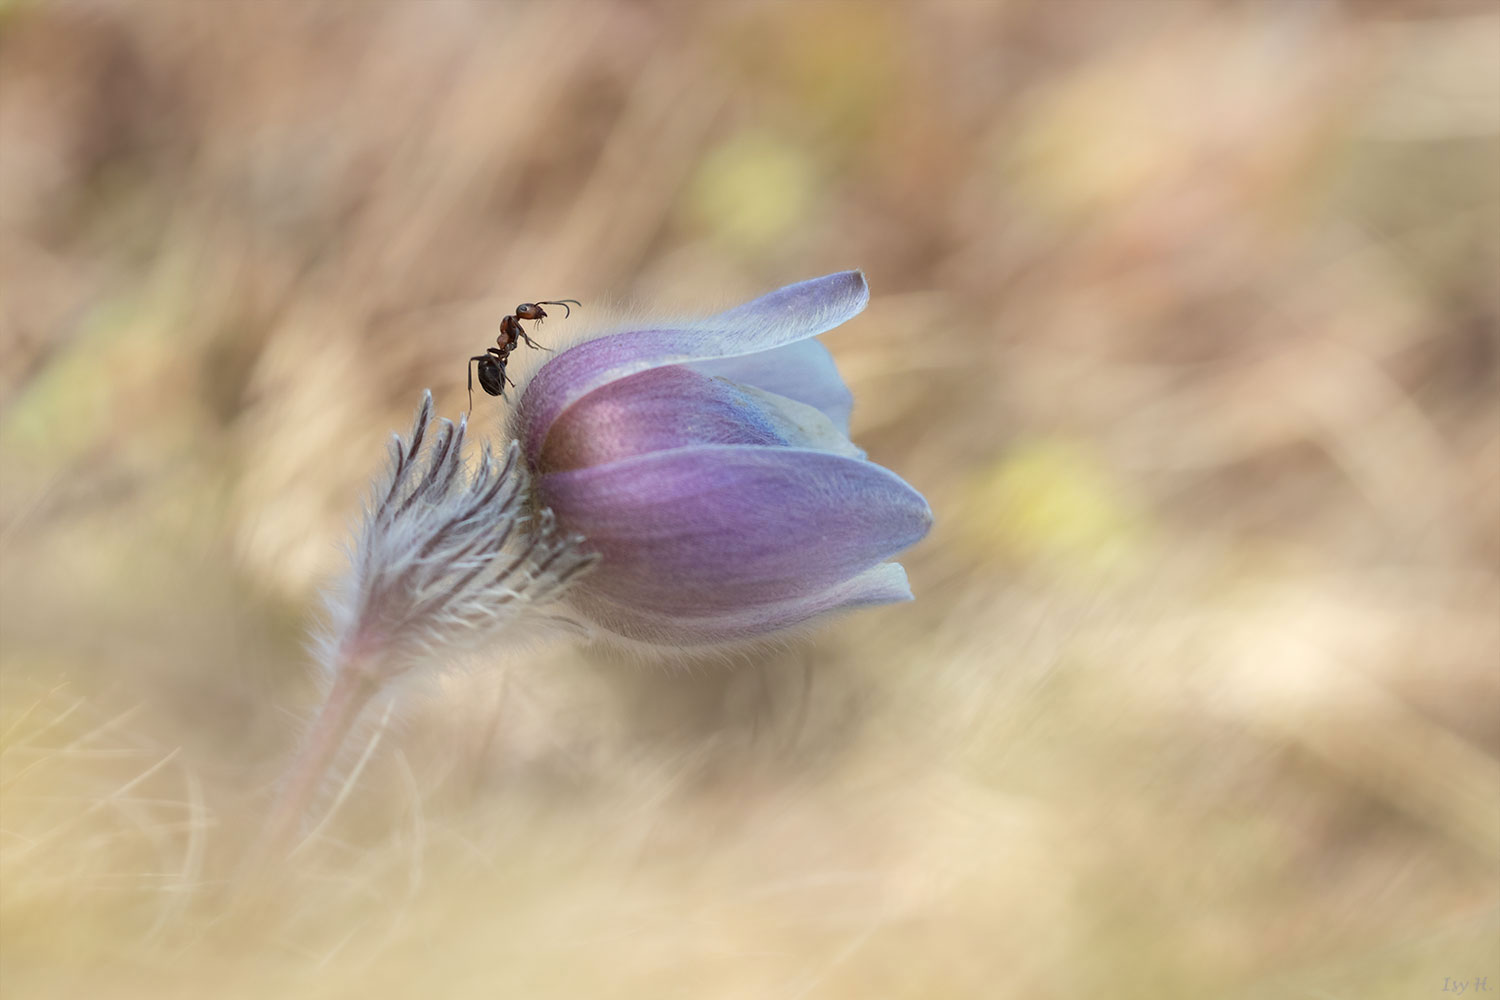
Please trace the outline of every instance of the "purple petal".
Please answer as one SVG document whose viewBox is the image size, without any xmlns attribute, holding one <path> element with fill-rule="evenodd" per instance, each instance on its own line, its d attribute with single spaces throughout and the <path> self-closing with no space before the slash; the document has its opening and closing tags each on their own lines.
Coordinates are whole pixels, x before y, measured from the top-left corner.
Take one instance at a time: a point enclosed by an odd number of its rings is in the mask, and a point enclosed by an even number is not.
<svg viewBox="0 0 1500 1000">
<path fill-rule="evenodd" d="M 604 464 L 639 455 L 698 445 L 757 445 L 825 450 L 858 458 L 864 456 L 822 413 L 798 402 L 676 365 L 639 373 L 601 387 L 575 403 L 554 422 L 536 466 L 544 474 Z"/>
<path fill-rule="evenodd" d="M 841 433 L 848 436 L 853 397 L 837 370 L 832 356 L 825 346 L 816 340 L 809 338 L 759 353 L 692 363 L 689 367 L 693 370 L 759 388 L 812 406 L 824 413 Z"/>
<path fill-rule="evenodd" d="M 628 608 L 691 617 L 805 599 L 845 581 L 922 538 L 931 526 L 931 512 L 923 498 L 895 474 L 866 461 L 815 450 L 712 444 L 644 455 L 604 465 L 545 475 L 539 480 L 540 500 L 555 510 L 559 523 L 584 535 L 604 559 L 580 587 Z"/>
<path fill-rule="evenodd" d="M 717 644 L 755 638 L 803 624 L 820 615 L 851 608 L 908 601 L 913 599 L 904 569 L 897 563 L 882 563 L 824 590 L 782 602 L 748 606 L 700 615 L 667 614 L 624 604 L 583 589 L 573 595 L 573 602 L 588 619 L 616 634 L 642 642 L 683 647 Z"/>
<path fill-rule="evenodd" d="M 729 356 L 766 350 L 823 333 L 840 325 L 864 310 L 869 298 L 868 286 L 862 270 L 849 270 L 795 283 L 705 320 L 694 326 L 717 331 L 727 331 L 739 340 L 757 345 L 747 350 L 728 350 L 713 356 Z"/>
<path fill-rule="evenodd" d="M 662 328 L 621 332 L 578 344 L 547 361 L 524 387 L 516 413 L 516 426 L 529 462 L 535 465 L 550 426 L 565 409 L 592 391 L 615 380 L 653 368 L 767 351 L 821 334 L 860 313 L 868 302 L 868 287 L 861 271 L 847 271 L 795 284 L 709 319 Z"/>
</svg>

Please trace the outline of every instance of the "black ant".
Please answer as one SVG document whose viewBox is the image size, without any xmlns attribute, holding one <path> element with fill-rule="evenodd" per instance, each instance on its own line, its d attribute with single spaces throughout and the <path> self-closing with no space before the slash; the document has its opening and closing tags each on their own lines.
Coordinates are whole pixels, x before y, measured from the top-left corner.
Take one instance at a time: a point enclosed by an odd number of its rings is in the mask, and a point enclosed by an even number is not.
<svg viewBox="0 0 1500 1000">
<path fill-rule="evenodd" d="M 516 385 L 506 374 L 506 365 L 509 357 L 523 339 L 529 347 L 544 350 L 550 350 L 534 342 L 520 325 L 522 320 L 542 322 L 547 316 L 541 305 L 561 305 L 565 310 L 565 319 L 572 313 L 568 303 L 582 306 L 576 299 L 543 301 L 539 303 L 524 303 L 518 306 L 513 314 L 503 318 L 495 347 L 488 348 L 485 353 L 469 359 L 470 364 L 478 362 L 477 370 L 482 389 L 491 396 L 503 396 L 505 384 Z M 470 412 L 473 405 L 472 395 L 474 368 L 470 367 L 468 385 Z"/>
</svg>

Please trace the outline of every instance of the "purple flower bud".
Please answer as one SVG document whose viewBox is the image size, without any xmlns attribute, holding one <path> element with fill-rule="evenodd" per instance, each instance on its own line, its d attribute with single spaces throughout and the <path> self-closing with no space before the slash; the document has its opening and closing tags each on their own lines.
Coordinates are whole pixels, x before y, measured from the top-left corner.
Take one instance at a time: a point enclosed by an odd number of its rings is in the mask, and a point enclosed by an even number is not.
<svg viewBox="0 0 1500 1000">
<path fill-rule="evenodd" d="M 627 330 L 588 340 L 549 359 L 523 388 L 512 430 L 535 477 L 538 502 L 554 510 L 560 530 L 583 535 L 603 560 L 568 593 L 577 610 L 601 628 L 631 640 L 681 647 L 716 644 L 763 636 L 841 608 L 912 599 L 903 567 L 885 560 L 925 536 L 933 516 L 923 497 L 890 471 L 869 462 L 847 437 L 852 398 L 825 347 L 811 339 L 860 313 L 869 299 L 864 274 L 852 270 L 796 284 L 706 320 Z"/>
</svg>

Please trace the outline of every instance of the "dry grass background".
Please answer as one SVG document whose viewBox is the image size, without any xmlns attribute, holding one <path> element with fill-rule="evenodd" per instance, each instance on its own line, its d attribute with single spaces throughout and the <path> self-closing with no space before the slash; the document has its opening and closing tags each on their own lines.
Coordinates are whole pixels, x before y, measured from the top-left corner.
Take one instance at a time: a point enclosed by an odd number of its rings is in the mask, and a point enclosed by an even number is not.
<svg viewBox="0 0 1500 1000">
<path fill-rule="evenodd" d="M 1500 343 L 1500 13 L 1492 3 L 1139 2 L 757 3 L 22 3 L 0 4 L 0 613 L 0 990 L 18 997 L 1421 997 L 1479 975 L 1500 988 Z M 724 662 L 643 665 L 595 648 L 508 649 L 406 696 L 351 746 L 343 801 L 253 906 L 226 910 L 223 890 L 316 693 L 302 643 L 366 479 L 427 385 L 450 416 L 464 408 L 462 365 L 518 301 L 572 295 L 587 305 L 552 336 L 620 310 L 702 310 L 849 265 L 868 270 L 871 309 L 826 339 L 856 391 L 855 438 L 932 500 L 938 527 L 906 557 L 918 602 L 844 617 L 807 638 Z M 504 409 L 484 397 L 477 416 L 497 436 Z"/>
</svg>

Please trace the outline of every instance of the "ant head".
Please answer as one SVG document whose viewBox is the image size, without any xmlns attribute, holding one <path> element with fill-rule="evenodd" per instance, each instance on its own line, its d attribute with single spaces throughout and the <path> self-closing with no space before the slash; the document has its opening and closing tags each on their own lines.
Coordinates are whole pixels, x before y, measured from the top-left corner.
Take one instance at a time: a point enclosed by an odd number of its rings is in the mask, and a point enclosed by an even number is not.
<svg viewBox="0 0 1500 1000">
<path fill-rule="evenodd" d="M 523 303 L 516 308 L 514 315 L 516 319 L 525 320 L 537 320 L 546 318 L 547 314 L 541 307 L 545 305 L 553 305 L 562 306 L 565 311 L 565 318 L 569 317 L 571 313 L 570 303 L 577 306 L 579 301 L 572 299 L 565 300 L 544 300 L 538 303 Z"/>
<path fill-rule="evenodd" d="M 503 394 L 504 384 L 504 370 L 501 364 L 492 357 L 487 356 L 477 360 L 477 372 L 481 386 L 485 392 L 492 396 L 498 396 Z"/>
</svg>

